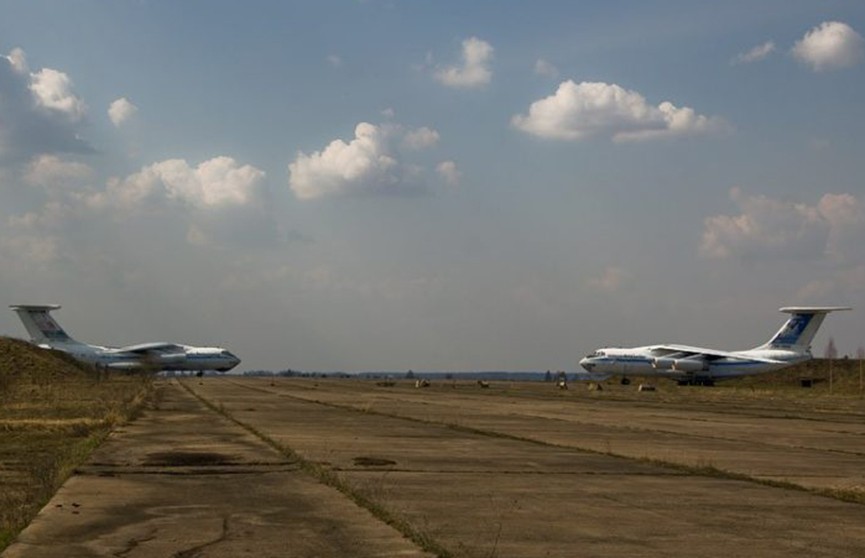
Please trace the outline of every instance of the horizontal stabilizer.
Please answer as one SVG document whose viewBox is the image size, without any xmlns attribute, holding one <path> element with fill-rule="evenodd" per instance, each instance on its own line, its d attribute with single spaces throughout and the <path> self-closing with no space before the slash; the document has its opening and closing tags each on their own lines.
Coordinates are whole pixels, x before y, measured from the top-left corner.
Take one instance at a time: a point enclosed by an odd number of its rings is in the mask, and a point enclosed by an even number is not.
<svg viewBox="0 0 865 558">
<path fill-rule="evenodd" d="M 827 313 L 835 311 L 845 311 L 852 310 L 852 307 L 843 307 L 839 306 L 827 307 L 803 307 L 794 306 L 790 307 L 783 307 L 778 310 L 785 313 L 810 313 L 814 314 L 819 313 Z"/>
</svg>

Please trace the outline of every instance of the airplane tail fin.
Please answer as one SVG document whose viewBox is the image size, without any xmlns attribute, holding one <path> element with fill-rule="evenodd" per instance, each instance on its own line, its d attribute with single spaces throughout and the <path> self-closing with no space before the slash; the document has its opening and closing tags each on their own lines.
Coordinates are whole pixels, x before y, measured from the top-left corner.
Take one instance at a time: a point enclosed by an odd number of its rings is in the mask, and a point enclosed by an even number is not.
<svg viewBox="0 0 865 558">
<path fill-rule="evenodd" d="M 850 307 L 784 307 L 779 310 L 792 315 L 776 334 L 765 344 L 757 348 L 766 349 L 788 349 L 805 351 L 809 350 L 812 341 L 827 314 L 834 311 L 852 310 Z"/>
<path fill-rule="evenodd" d="M 50 312 L 60 308 L 60 305 L 13 305 L 9 307 L 16 312 L 30 336 L 33 343 L 70 342 L 75 342 L 51 316 Z"/>
</svg>

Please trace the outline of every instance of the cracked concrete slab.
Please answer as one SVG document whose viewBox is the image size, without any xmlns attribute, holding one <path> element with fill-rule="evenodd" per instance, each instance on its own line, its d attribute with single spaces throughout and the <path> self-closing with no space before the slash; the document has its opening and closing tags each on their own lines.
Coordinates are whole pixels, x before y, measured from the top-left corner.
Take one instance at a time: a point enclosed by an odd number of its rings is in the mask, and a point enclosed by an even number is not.
<svg viewBox="0 0 865 558">
<path fill-rule="evenodd" d="M 115 433 L 92 455 L 91 460 L 71 477 L 4 554 L 3 558 L 120 556 L 131 558 L 168 557 L 258 557 L 427 556 L 413 543 L 332 488 L 322 484 L 298 468 L 296 464 L 247 431 L 207 408 L 175 383 L 162 386 L 163 399 L 158 407 Z"/>
<path fill-rule="evenodd" d="M 718 406 L 712 414 L 685 401 L 658 405 L 629 401 L 564 400 L 549 390 L 523 398 L 496 390 L 452 391 L 447 389 L 377 388 L 372 382 L 230 379 L 192 386 L 201 396 L 220 405 L 230 415 L 307 459 L 333 471 L 349 487 L 420 529 L 454 556 L 670 556 L 853 557 L 865 554 L 865 506 L 785 487 L 661 466 L 645 459 L 662 455 L 681 465 L 698 464 L 708 447 L 743 474 L 751 469 L 795 474 L 810 470 L 820 482 L 840 476 L 856 481 L 865 461 L 853 452 L 796 449 L 831 424 L 812 420 L 767 421 L 777 437 L 751 436 L 760 429 L 761 416 L 746 417 Z M 833 450 L 858 448 L 858 428 L 850 428 L 847 440 L 833 439 Z M 716 422 L 715 437 L 693 435 L 687 425 L 696 416 L 705 434 Z M 828 420 L 852 425 L 856 414 L 832 417 Z M 605 455 L 610 451 L 620 451 L 629 458 Z M 745 427 L 729 426 L 739 420 Z"/>
<path fill-rule="evenodd" d="M 827 486 L 860 488 L 865 455 L 860 448 L 865 412 L 850 401 L 826 411 L 772 400 L 694 401 L 687 391 L 678 399 L 649 396 L 561 394 L 539 385 L 496 386 L 483 390 L 438 386 L 419 391 L 404 383 L 388 389 L 353 380 L 222 379 L 184 380 L 185 391 L 171 383 L 161 407 L 115 433 L 64 486 L 5 556 L 419 556 L 424 552 L 379 518 L 384 517 L 443 556 L 474 557 L 668 556 L 857 557 L 865 555 L 865 505 L 807 491 Z M 799 485 L 769 486 L 759 480 L 765 474 Z"/>
</svg>

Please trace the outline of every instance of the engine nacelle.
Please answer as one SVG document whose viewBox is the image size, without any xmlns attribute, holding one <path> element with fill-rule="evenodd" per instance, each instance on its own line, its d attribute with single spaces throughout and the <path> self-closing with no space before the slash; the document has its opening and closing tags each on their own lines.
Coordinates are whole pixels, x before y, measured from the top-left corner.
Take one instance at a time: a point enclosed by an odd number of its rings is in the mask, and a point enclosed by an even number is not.
<svg viewBox="0 0 865 558">
<path fill-rule="evenodd" d="M 186 359 L 187 354 L 180 352 L 182 353 L 162 353 L 152 356 L 152 361 L 161 364 L 174 364 L 182 362 Z M 144 358 L 147 360 L 148 356 Z"/>
<path fill-rule="evenodd" d="M 672 369 L 677 371 L 686 372 L 696 372 L 703 371 L 705 367 L 705 361 L 700 359 L 692 359 L 687 358 L 683 359 L 677 359 L 673 362 Z"/>
<path fill-rule="evenodd" d="M 665 358 L 658 357 L 654 359 L 652 363 L 653 368 L 660 370 L 669 370 L 673 369 L 674 364 L 676 361 L 675 359 Z"/>
</svg>

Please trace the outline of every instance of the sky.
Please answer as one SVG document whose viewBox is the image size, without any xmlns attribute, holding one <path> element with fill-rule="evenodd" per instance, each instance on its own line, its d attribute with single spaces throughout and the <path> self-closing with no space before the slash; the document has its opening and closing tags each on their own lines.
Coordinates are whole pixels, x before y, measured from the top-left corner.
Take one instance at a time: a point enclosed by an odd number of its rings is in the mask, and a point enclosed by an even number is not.
<svg viewBox="0 0 865 558">
<path fill-rule="evenodd" d="M 580 357 L 596 348 L 674 342 L 734 351 L 766 342 L 784 320 L 777 308 L 792 305 L 851 305 L 854 311 L 830 315 L 813 344 L 819 357 L 832 337 L 840 353 L 854 355 L 865 341 L 865 4 L 855 0 L 675 1 L 244 1 L 0 1 L 0 270 L 0 304 L 58 303 L 57 320 L 78 340 L 111 345 L 163 341 L 225 346 L 244 359 L 238 370 L 577 370 Z M 13 311 L 0 312 L 0 335 L 26 336 Z"/>
</svg>

